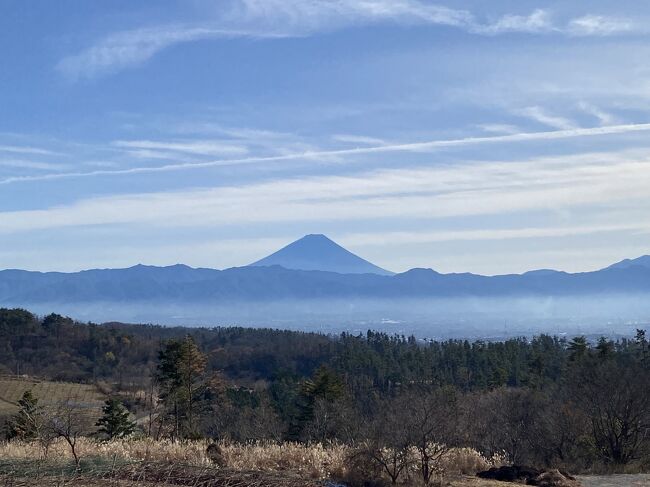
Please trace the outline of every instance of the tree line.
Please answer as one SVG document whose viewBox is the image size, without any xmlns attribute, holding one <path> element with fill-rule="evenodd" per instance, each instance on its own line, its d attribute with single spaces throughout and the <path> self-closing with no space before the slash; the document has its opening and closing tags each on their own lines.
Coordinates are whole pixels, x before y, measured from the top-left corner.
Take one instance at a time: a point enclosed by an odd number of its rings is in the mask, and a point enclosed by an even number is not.
<svg viewBox="0 0 650 487">
<path fill-rule="evenodd" d="M 488 457 L 500 456 L 514 463 L 579 470 L 647 468 L 650 463 L 650 349 L 643 329 L 633 339 L 588 341 L 584 336 L 565 339 L 546 335 L 495 342 L 454 340 L 439 342 L 373 332 L 329 337 L 317 334 L 260 329 L 228 328 L 194 329 L 114 324 L 81 324 L 55 314 L 41 318 L 22 310 L 0 310 L 0 344 L 7 353 L 0 354 L 0 367 L 5 374 L 20 368 L 25 373 L 79 381 L 103 381 L 111 386 L 112 400 L 139 418 L 135 434 L 178 440 L 204 438 L 250 441 L 344 442 L 358 447 L 357 461 L 385 472 L 395 483 L 415 456 L 425 484 L 436 474 L 442 456 L 453 446 L 473 447 Z M 59 356 L 66 357 L 66 365 L 56 363 Z"/>
</svg>

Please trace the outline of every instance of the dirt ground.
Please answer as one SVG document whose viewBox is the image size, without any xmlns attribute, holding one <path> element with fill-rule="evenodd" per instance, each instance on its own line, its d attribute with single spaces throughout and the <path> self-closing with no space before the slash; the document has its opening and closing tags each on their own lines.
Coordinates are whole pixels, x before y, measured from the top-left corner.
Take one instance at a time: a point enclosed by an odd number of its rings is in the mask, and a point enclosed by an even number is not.
<svg viewBox="0 0 650 487">
<path fill-rule="evenodd" d="M 10 478 L 0 475 L 0 487 L 30 487 L 34 486 L 53 487 L 132 487 L 178 487 L 178 485 L 167 484 L 163 483 L 138 482 L 123 480 L 84 479 L 64 480 L 59 477 L 41 478 L 37 480 L 31 479 Z M 579 478 L 584 487 L 650 487 L 650 474 L 643 474 L 639 475 L 580 476 Z M 516 484 L 485 480 L 469 476 L 466 476 L 454 479 L 449 479 L 445 487 L 503 487 L 512 486 Z M 250 487 L 270 485 L 263 481 Z M 238 482 L 235 482 L 233 486 L 244 486 Z"/>
<path fill-rule="evenodd" d="M 579 477 L 580 480 L 585 487 L 650 487 L 650 474 L 640 474 L 638 475 L 620 475 L 598 476 L 585 476 Z"/>
<path fill-rule="evenodd" d="M 635 475 L 618 475 L 596 476 L 577 476 L 584 487 L 650 487 L 650 474 L 639 474 Z M 451 487 L 503 487 L 516 485 L 518 484 L 490 481 L 484 480 L 473 477 L 464 477 L 451 482 Z"/>
<path fill-rule="evenodd" d="M 48 478 L 32 479 L 18 478 L 10 479 L 0 476 L 0 486 L 5 487 L 102 487 L 179 487 L 176 485 L 163 483 L 139 482 L 111 479 L 84 479 L 64 480 L 60 478 Z M 464 477 L 452 480 L 445 484 L 446 487 L 502 487 L 513 486 L 514 484 L 491 481 L 479 479 L 475 477 Z M 239 487 L 241 484 L 233 484 Z M 251 485 L 251 487 L 257 487 L 257 485 Z"/>
<path fill-rule="evenodd" d="M 0 475 L 0 486 L 5 487 L 73 487 L 176 487 L 179 485 L 163 483 L 141 482 L 112 479 L 88 479 L 78 478 L 65 480 L 60 477 L 55 477 L 35 479 L 15 478 L 10 479 Z M 506 487 L 516 485 L 514 484 L 485 480 L 470 476 L 466 476 L 460 478 L 448 479 L 444 487 Z M 253 484 L 249 487 L 254 487 L 270 485 L 263 482 Z M 243 484 L 233 483 L 233 487 L 244 487 Z M 316 485 L 308 482 L 307 485 Z"/>
<path fill-rule="evenodd" d="M 584 487 L 650 487 L 650 474 L 640 474 L 636 475 L 619 475 L 597 476 L 579 476 L 578 478 Z M 517 484 L 484 480 L 473 477 L 464 477 L 451 481 L 450 487 L 505 487 L 519 485 Z"/>
</svg>

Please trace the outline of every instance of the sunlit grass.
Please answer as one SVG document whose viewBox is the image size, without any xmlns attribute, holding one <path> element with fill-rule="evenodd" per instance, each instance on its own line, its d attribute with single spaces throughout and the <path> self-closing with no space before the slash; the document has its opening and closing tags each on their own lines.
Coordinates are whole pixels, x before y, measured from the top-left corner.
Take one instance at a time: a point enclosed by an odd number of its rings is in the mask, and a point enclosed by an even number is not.
<svg viewBox="0 0 650 487">
<path fill-rule="evenodd" d="M 348 460 L 355 450 L 350 446 L 339 444 L 266 443 L 262 442 L 245 444 L 221 442 L 219 446 L 223 459 L 223 468 L 235 471 L 289 472 L 313 479 L 345 478 L 350 464 Z M 202 467 L 214 466 L 206 454 L 207 441 L 190 441 L 174 442 L 167 440 L 136 439 L 100 442 L 87 438 L 80 438 L 77 449 L 82 460 L 104 463 L 157 462 Z M 471 474 L 503 462 L 502 458 L 488 459 L 470 448 L 458 448 L 450 451 L 444 459 L 443 470 L 450 474 Z M 0 445 L 0 457 L 7 461 L 28 461 L 42 458 L 42 450 L 37 442 L 12 441 Z M 72 460 L 68 446 L 59 439 L 49 448 L 48 461 L 68 462 Z"/>
</svg>

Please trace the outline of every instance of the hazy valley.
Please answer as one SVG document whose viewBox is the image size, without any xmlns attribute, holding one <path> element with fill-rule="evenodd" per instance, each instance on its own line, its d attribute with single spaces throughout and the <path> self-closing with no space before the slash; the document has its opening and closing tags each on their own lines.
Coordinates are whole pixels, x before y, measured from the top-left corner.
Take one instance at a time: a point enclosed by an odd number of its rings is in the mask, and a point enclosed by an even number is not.
<svg viewBox="0 0 650 487">
<path fill-rule="evenodd" d="M 472 274 L 440 274 L 431 269 L 415 269 L 399 274 L 392 274 L 350 253 L 322 235 L 306 237 L 251 266 L 220 270 L 183 266 L 157 267 L 140 265 L 126 269 L 91 270 L 75 273 L 43 273 L 14 270 L 0 271 L 0 305 L 25 307 L 40 313 L 61 312 L 82 320 L 98 322 L 117 320 L 191 326 L 204 325 L 266 326 L 327 332 L 378 330 L 428 337 L 495 337 L 530 335 L 539 333 L 609 335 L 628 336 L 650 320 L 650 260 L 646 257 L 621 262 L 601 270 L 575 274 L 549 270 L 533 271 L 518 275 L 483 276 Z"/>
</svg>

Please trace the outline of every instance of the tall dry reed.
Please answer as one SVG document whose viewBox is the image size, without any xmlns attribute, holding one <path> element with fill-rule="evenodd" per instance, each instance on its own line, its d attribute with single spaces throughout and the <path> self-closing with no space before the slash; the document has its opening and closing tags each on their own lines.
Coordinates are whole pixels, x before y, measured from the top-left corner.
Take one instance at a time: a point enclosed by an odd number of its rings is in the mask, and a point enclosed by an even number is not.
<svg viewBox="0 0 650 487">
<path fill-rule="evenodd" d="M 348 459 L 353 451 L 351 447 L 338 444 L 315 444 L 307 445 L 295 443 L 256 443 L 244 444 L 221 442 L 219 444 L 225 467 L 237 471 L 294 472 L 313 479 L 338 478 L 344 477 L 349 466 Z M 77 450 L 81 458 L 103 458 L 109 460 L 163 462 L 197 466 L 208 466 L 212 464 L 206 454 L 207 441 L 192 441 L 172 442 L 167 440 L 133 439 L 100 442 L 85 438 L 78 439 Z M 443 460 L 442 465 L 444 470 L 449 473 L 472 474 L 503 461 L 499 458 L 486 458 L 474 450 L 467 448 L 457 448 L 450 451 Z M 12 441 L 7 443 L 0 443 L 0 459 L 32 460 L 42 458 L 43 450 L 37 442 Z M 48 460 L 68 460 L 72 458 L 67 444 L 60 438 L 49 447 Z"/>
</svg>

